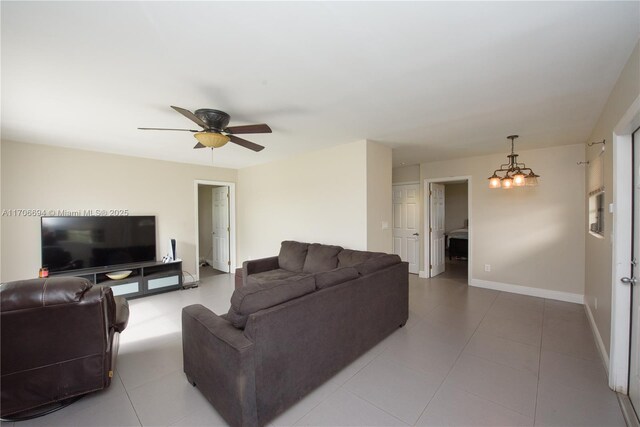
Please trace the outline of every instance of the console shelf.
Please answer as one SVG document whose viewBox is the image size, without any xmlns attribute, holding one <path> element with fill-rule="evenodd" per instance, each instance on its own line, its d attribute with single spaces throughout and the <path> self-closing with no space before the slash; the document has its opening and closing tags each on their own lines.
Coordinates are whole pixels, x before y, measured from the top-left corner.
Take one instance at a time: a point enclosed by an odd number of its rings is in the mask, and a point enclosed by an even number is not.
<svg viewBox="0 0 640 427">
<path fill-rule="evenodd" d="M 114 295 L 119 295 L 124 296 L 130 299 L 173 290 L 181 289 L 183 284 L 182 275 L 182 261 L 175 261 L 167 263 L 153 261 L 151 262 L 128 264 L 116 266 L 90 269 L 78 270 L 71 272 L 62 272 L 52 273 L 51 276 L 73 276 L 85 278 L 95 284 L 111 287 Z M 106 274 L 125 270 L 130 270 L 133 272 L 127 277 L 120 280 L 113 280 L 108 278 Z"/>
</svg>

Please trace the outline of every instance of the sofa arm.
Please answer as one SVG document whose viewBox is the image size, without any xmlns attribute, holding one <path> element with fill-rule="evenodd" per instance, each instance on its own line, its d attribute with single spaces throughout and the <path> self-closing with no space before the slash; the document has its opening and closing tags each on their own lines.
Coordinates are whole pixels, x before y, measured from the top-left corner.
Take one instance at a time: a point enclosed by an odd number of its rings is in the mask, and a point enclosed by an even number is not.
<svg viewBox="0 0 640 427">
<path fill-rule="evenodd" d="M 271 257 L 254 260 L 245 261 L 243 264 L 243 283 L 246 287 L 247 283 L 247 276 L 249 275 L 272 270 L 279 268 L 278 256 Z"/>
<path fill-rule="evenodd" d="M 184 371 L 189 382 L 196 386 L 231 426 L 257 426 L 257 415 L 255 387 L 254 344 L 244 335 L 243 331 L 235 328 L 228 321 L 201 305 L 197 304 L 185 307 L 182 311 L 182 330 Z"/>
<path fill-rule="evenodd" d="M 118 296 L 114 296 L 115 308 L 115 318 L 113 324 L 114 330 L 121 333 L 126 327 L 128 323 L 129 317 L 129 306 L 128 302 L 124 297 Z"/>
</svg>

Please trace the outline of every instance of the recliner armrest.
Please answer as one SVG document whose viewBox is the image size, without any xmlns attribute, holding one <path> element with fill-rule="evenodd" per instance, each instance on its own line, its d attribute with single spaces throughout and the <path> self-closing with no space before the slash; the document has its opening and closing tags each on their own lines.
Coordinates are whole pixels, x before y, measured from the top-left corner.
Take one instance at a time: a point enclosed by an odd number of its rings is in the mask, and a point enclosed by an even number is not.
<svg viewBox="0 0 640 427">
<path fill-rule="evenodd" d="M 278 256 L 271 257 L 254 260 L 245 261 L 242 268 L 243 274 L 243 283 L 246 287 L 247 283 L 247 276 L 249 275 L 272 270 L 279 268 Z"/>
<path fill-rule="evenodd" d="M 113 324 L 114 329 L 118 332 L 122 332 L 126 327 L 128 323 L 129 317 L 129 308 L 128 301 L 123 297 L 118 296 L 114 296 L 115 306 L 115 318 Z"/>
</svg>

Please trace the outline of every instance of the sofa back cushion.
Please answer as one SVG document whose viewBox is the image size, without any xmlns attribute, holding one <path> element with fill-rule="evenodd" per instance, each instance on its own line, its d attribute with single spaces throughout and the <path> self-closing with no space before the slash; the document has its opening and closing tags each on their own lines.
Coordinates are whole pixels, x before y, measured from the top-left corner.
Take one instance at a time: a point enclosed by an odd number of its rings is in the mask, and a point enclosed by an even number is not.
<svg viewBox="0 0 640 427">
<path fill-rule="evenodd" d="M 63 304 L 78 303 L 83 302 L 88 290 L 92 288 L 93 284 L 86 279 L 77 277 L 53 276 L 49 278 L 31 279 L 5 283 L 2 286 L 0 294 L 1 311 L 4 312 Z M 95 294 L 91 293 L 87 297 L 92 296 L 96 298 Z M 100 296 L 99 292 L 96 296 Z"/>
<path fill-rule="evenodd" d="M 315 291 L 315 280 L 313 276 L 309 276 L 298 280 L 280 280 L 263 283 L 255 283 L 236 289 L 233 293 L 231 299 L 231 306 L 227 315 L 227 319 L 237 328 L 243 329 L 248 319 L 249 315 L 256 312 L 282 303 Z"/>
<path fill-rule="evenodd" d="M 303 268 L 303 272 L 310 273 L 314 273 L 334 270 L 338 265 L 338 254 L 344 249 L 341 247 L 314 243 L 309 245 L 307 254 Z"/>
<path fill-rule="evenodd" d="M 278 257 L 278 262 L 281 269 L 297 272 L 302 272 L 307 254 L 309 244 L 295 241 L 283 241 L 281 244 L 281 248 Z"/>
<path fill-rule="evenodd" d="M 322 289 L 337 285 L 356 278 L 360 276 L 358 272 L 354 267 L 343 267 L 332 270 L 315 274 L 315 281 L 317 289 Z"/>
<path fill-rule="evenodd" d="M 401 263 L 401 260 L 399 256 L 394 254 L 383 254 L 382 256 L 374 257 L 354 267 L 358 270 L 358 272 L 363 276 L 382 269 L 389 267 L 389 266 Z"/>
<path fill-rule="evenodd" d="M 385 255 L 384 253 L 378 252 L 360 251 L 348 249 L 343 249 L 338 255 L 338 267 L 352 267 L 363 263 L 368 260 L 372 258 L 379 257 Z"/>
</svg>

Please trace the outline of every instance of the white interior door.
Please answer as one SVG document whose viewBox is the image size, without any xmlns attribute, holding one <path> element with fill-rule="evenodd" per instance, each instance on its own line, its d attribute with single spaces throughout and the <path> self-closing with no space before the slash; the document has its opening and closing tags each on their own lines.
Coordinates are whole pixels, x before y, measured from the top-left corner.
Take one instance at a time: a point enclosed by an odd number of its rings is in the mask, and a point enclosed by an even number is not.
<svg viewBox="0 0 640 427">
<path fill-rule="evenodd" d="M 212 238 L 213 268 L 226 272 L 230 272 L 229 257 L 229 199 L 228 186 L 217 187 L 212 189 L 213 217 Z"/>
<path fill-rule="evenodd" d="M 640 268 L 639 264 L 640 254 L 640 130 L 637 130 L 633 135 L 633 218 L 632 229 L 633 235 L 631 275 L 629 280 L 631 288 L 632 297 L 631 333 L 630 354 L 629 391 L 629 396 L 637 415 L 640 416 L 640 353 L 639 349 L 640 337 L 640 285 L 633 279 L 640 279 Z"/>
<path fill-rule="evenodd" d="M 444 184 L 431 183 L 429 195 L 430 199 L 430 266 L 430 277 L 437 276 L 445 271 L 445 238 L 444 234 L 445 230 L 444 220 L 445 216 L 445 188 Z"/>
<path fill-rule="evenodd" d="M 402 260 L 409 263 L 409 273 L 417 274 L 419 269 L 419 235 L 418 231 L 419 223 L 418 200 L 419 184 L 407 184 L 403 185 L 393 185 L 393 252 L 401 257 Z"/>
</svg>

